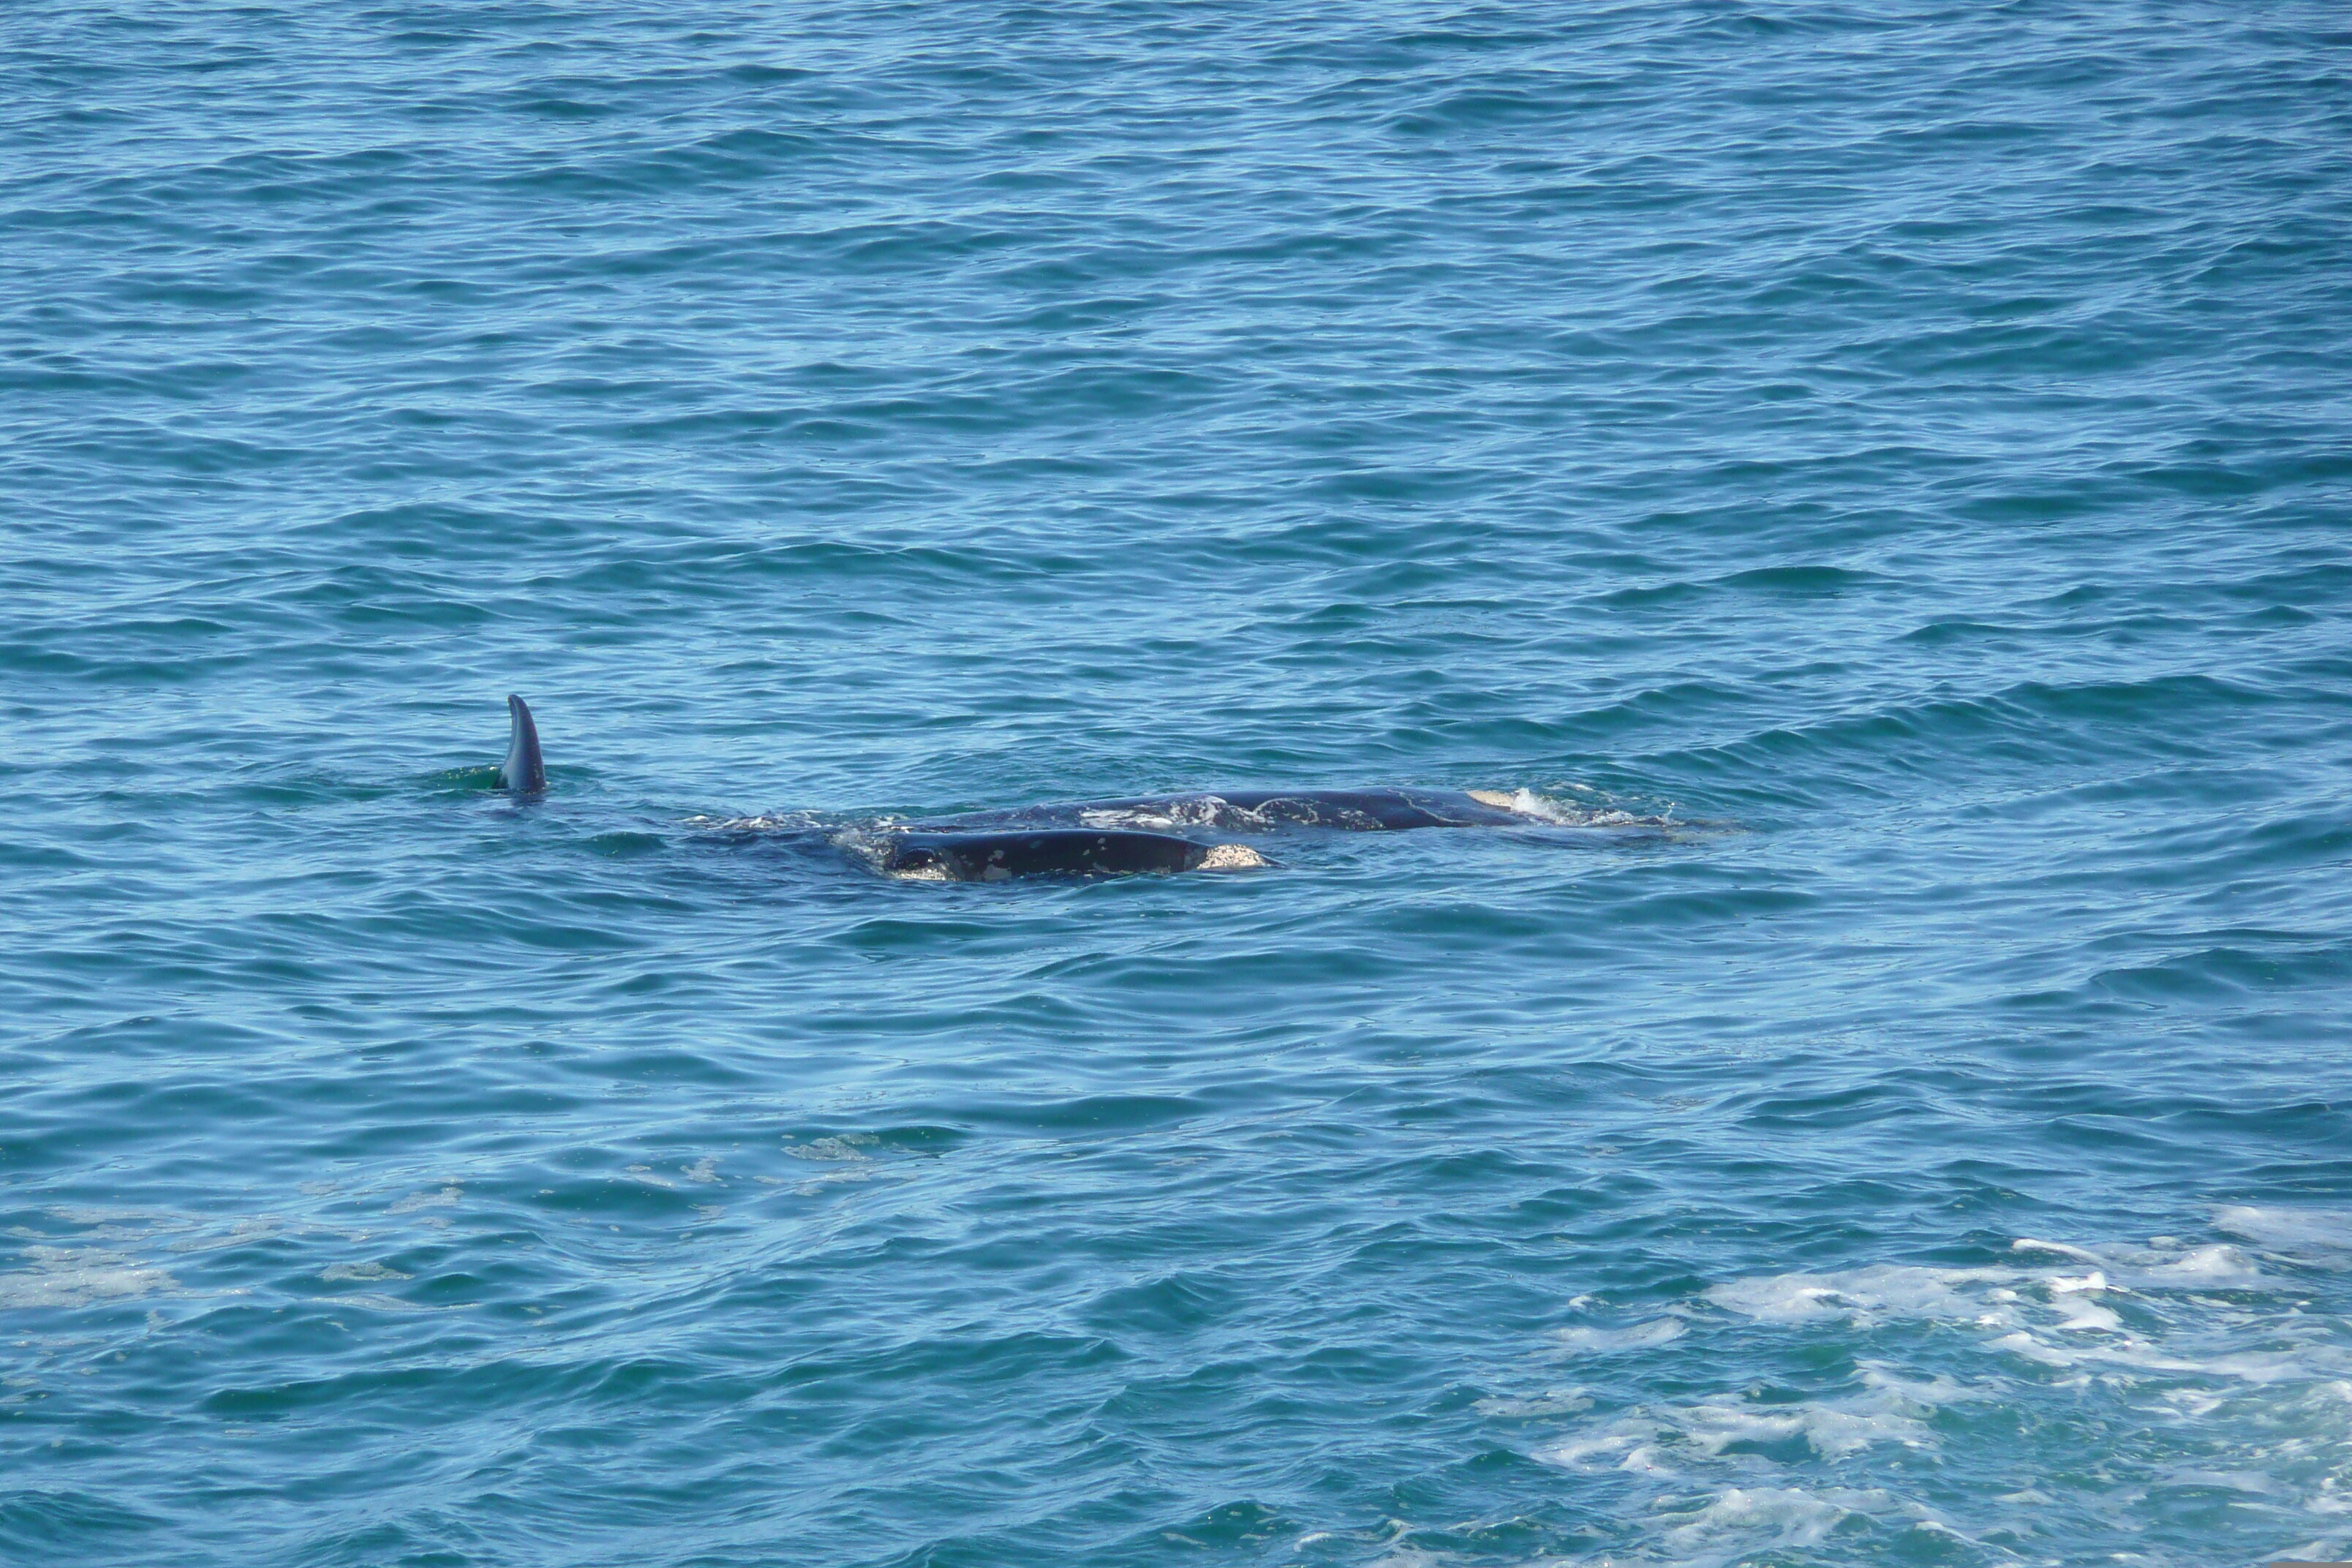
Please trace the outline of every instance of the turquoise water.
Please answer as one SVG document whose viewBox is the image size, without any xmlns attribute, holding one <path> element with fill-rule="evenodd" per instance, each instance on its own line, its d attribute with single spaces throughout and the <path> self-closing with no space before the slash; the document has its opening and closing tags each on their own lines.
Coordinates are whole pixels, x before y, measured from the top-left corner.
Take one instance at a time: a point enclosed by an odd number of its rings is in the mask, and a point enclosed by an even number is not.
<svg viewBox="0 0 2352 1568">
<path fill-rule="evenodd" d="M 0 1561 L 20 1564 L 1279 1565 L 2233 1563 L 2352 1552 L 2352 30 L 2330 4 L 1276 4 L 71 5 L 26 0 L 0 18 Z M 1262 873 L 929 887 L 707 818 L 826 822 L 1200 787 L 1375 784 L 1534 790 L 1578 822 L 1675 826 L 1287 836 Z M 535 806 L 490 790 L 510 689 L 537 708 L 555 787 Z"/>
</svg>

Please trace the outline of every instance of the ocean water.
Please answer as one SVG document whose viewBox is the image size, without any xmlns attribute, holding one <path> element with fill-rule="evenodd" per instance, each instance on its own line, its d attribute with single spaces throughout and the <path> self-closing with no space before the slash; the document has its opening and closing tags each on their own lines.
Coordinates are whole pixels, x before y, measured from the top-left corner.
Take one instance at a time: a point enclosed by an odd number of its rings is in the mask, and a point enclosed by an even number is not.
<svg viewBox="0 0 2352 1568">
<path fill-rule="evenodd" d="M 1263 4 L 451 0 L 339 6 L 15 0 L 0 24 L 0 1562 L 34 1565 L 854 1565 L 2213 1564 L 2352 1552 L 2352 23 L 2315 0 Z M 818 825 L 1180 788 L 1372 784 L 1532 791 L 1562 826 L 1277 837 L 1264 872 L 975 886 L 901 884 L 806 841 L 708 826 L 759 814 Z M 511 690 L 537 708 L 554 787 L 523 805 L 490 788 Z"/>
</svg>

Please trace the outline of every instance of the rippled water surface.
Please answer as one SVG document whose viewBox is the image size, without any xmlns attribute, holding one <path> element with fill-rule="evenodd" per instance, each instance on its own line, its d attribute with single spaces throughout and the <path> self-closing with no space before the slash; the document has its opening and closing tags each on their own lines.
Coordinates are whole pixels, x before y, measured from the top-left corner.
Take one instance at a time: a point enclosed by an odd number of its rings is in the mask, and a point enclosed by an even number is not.
<svg viewBox="0 0 2352 1568">
<path fill-rule="evenodd" d="M 2352 1551 L 2352 29 L 2316 3 L 811 4 L 529 0 L 301 7 L 19 0 L 0 35 L 0 1561 L 35 1565 L 1276 1565 L 2238 1563 Z M 826 824 L 1172 789 L 1372 784 L 1536 791 L 1573 817 L 1673 826 L 1277 835 L 1266 871 L 983 886 L 900 884 L 808 840 L 702 826 L 757 815 Z M 554 788 L 520 805 L 490 788 L 510 689 L 537 708 Z"/>
</svg>

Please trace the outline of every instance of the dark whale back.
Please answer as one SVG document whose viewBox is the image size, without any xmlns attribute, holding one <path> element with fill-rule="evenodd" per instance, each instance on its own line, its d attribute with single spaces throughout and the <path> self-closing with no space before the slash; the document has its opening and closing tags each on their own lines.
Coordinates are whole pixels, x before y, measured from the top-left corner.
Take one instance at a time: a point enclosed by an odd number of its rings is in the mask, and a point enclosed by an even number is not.
<svg viewBox="0 0 2352 1568">
<path fill-rule="evenodd" d="M 1215 797 L 1236 808 L 1278 823 L 1370 830 L 1399 830 L 1440 826 L 1501 826 L 1528 821 L 1524 814 L 1483 804 L 1462 791 L 1355 790 L 1218 791 Z"/>
<path fill-rule="evenodd" d="M 1383 789 L 1325 790 L 1224 790 L 1221 791 L 1066 803 L 961 816 L 924 825 L 920 830 L 943 832 L 1033 826 L 1040 828 L 1065 825 L 1150 830 L 1165 826 L 1213 829 L 1249 830 L 1277 826 L 1308 826 L 1357 831 L 1391 831 L 1429 827 L 1524 826 L 1533 819 L 1528 813 L 1496 805 L 1459 791 Z"/>
<path fill-rule="evenodd" d="M 1263 864 L 1262 858 L 1240 847 L 1205 844 L 1169 835 L 1121 830 L 1048 829 L 1026 832 L 898 832 L 888 836 L 884 869 L 893 876 L 916 879 L 991 881 L 1020 877 L 1125 875 L 1192 870 L 1212 864 L 1236 865 Z"/>
</svg>

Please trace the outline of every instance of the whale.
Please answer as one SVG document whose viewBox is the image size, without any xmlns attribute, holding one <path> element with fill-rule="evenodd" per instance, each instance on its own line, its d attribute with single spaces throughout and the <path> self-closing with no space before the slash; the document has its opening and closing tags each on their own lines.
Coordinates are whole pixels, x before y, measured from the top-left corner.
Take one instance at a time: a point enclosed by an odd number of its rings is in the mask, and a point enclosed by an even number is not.
<svg viewBox="0 0 2352 1568">
<path fill-rule="evenodd" d="M 902 880 L 987 882 L 1023 878 L 1084 878 L 1258 868 L 1274 863 L 1251 845 L 1195 835 L 1263 832 L 1302 826 L 1350 831 L 1397 831 L 1424 828 L 1527 826 L 1552 821 L 1525 792 L 1383 788 L 1327 789 L 1234 790 L 1065 802 L 948 816 L 927 821 L 888 823 L 840 837 L 880 873 Z M 497 773 L 497 786 L 519 796 L 541 796 L 548 787 L 539 733 L 530 708 L 520 695 L 509 695 L 509 748 Z M 762 819 L 737 826 L 775 826 Z"/>
</svg>

